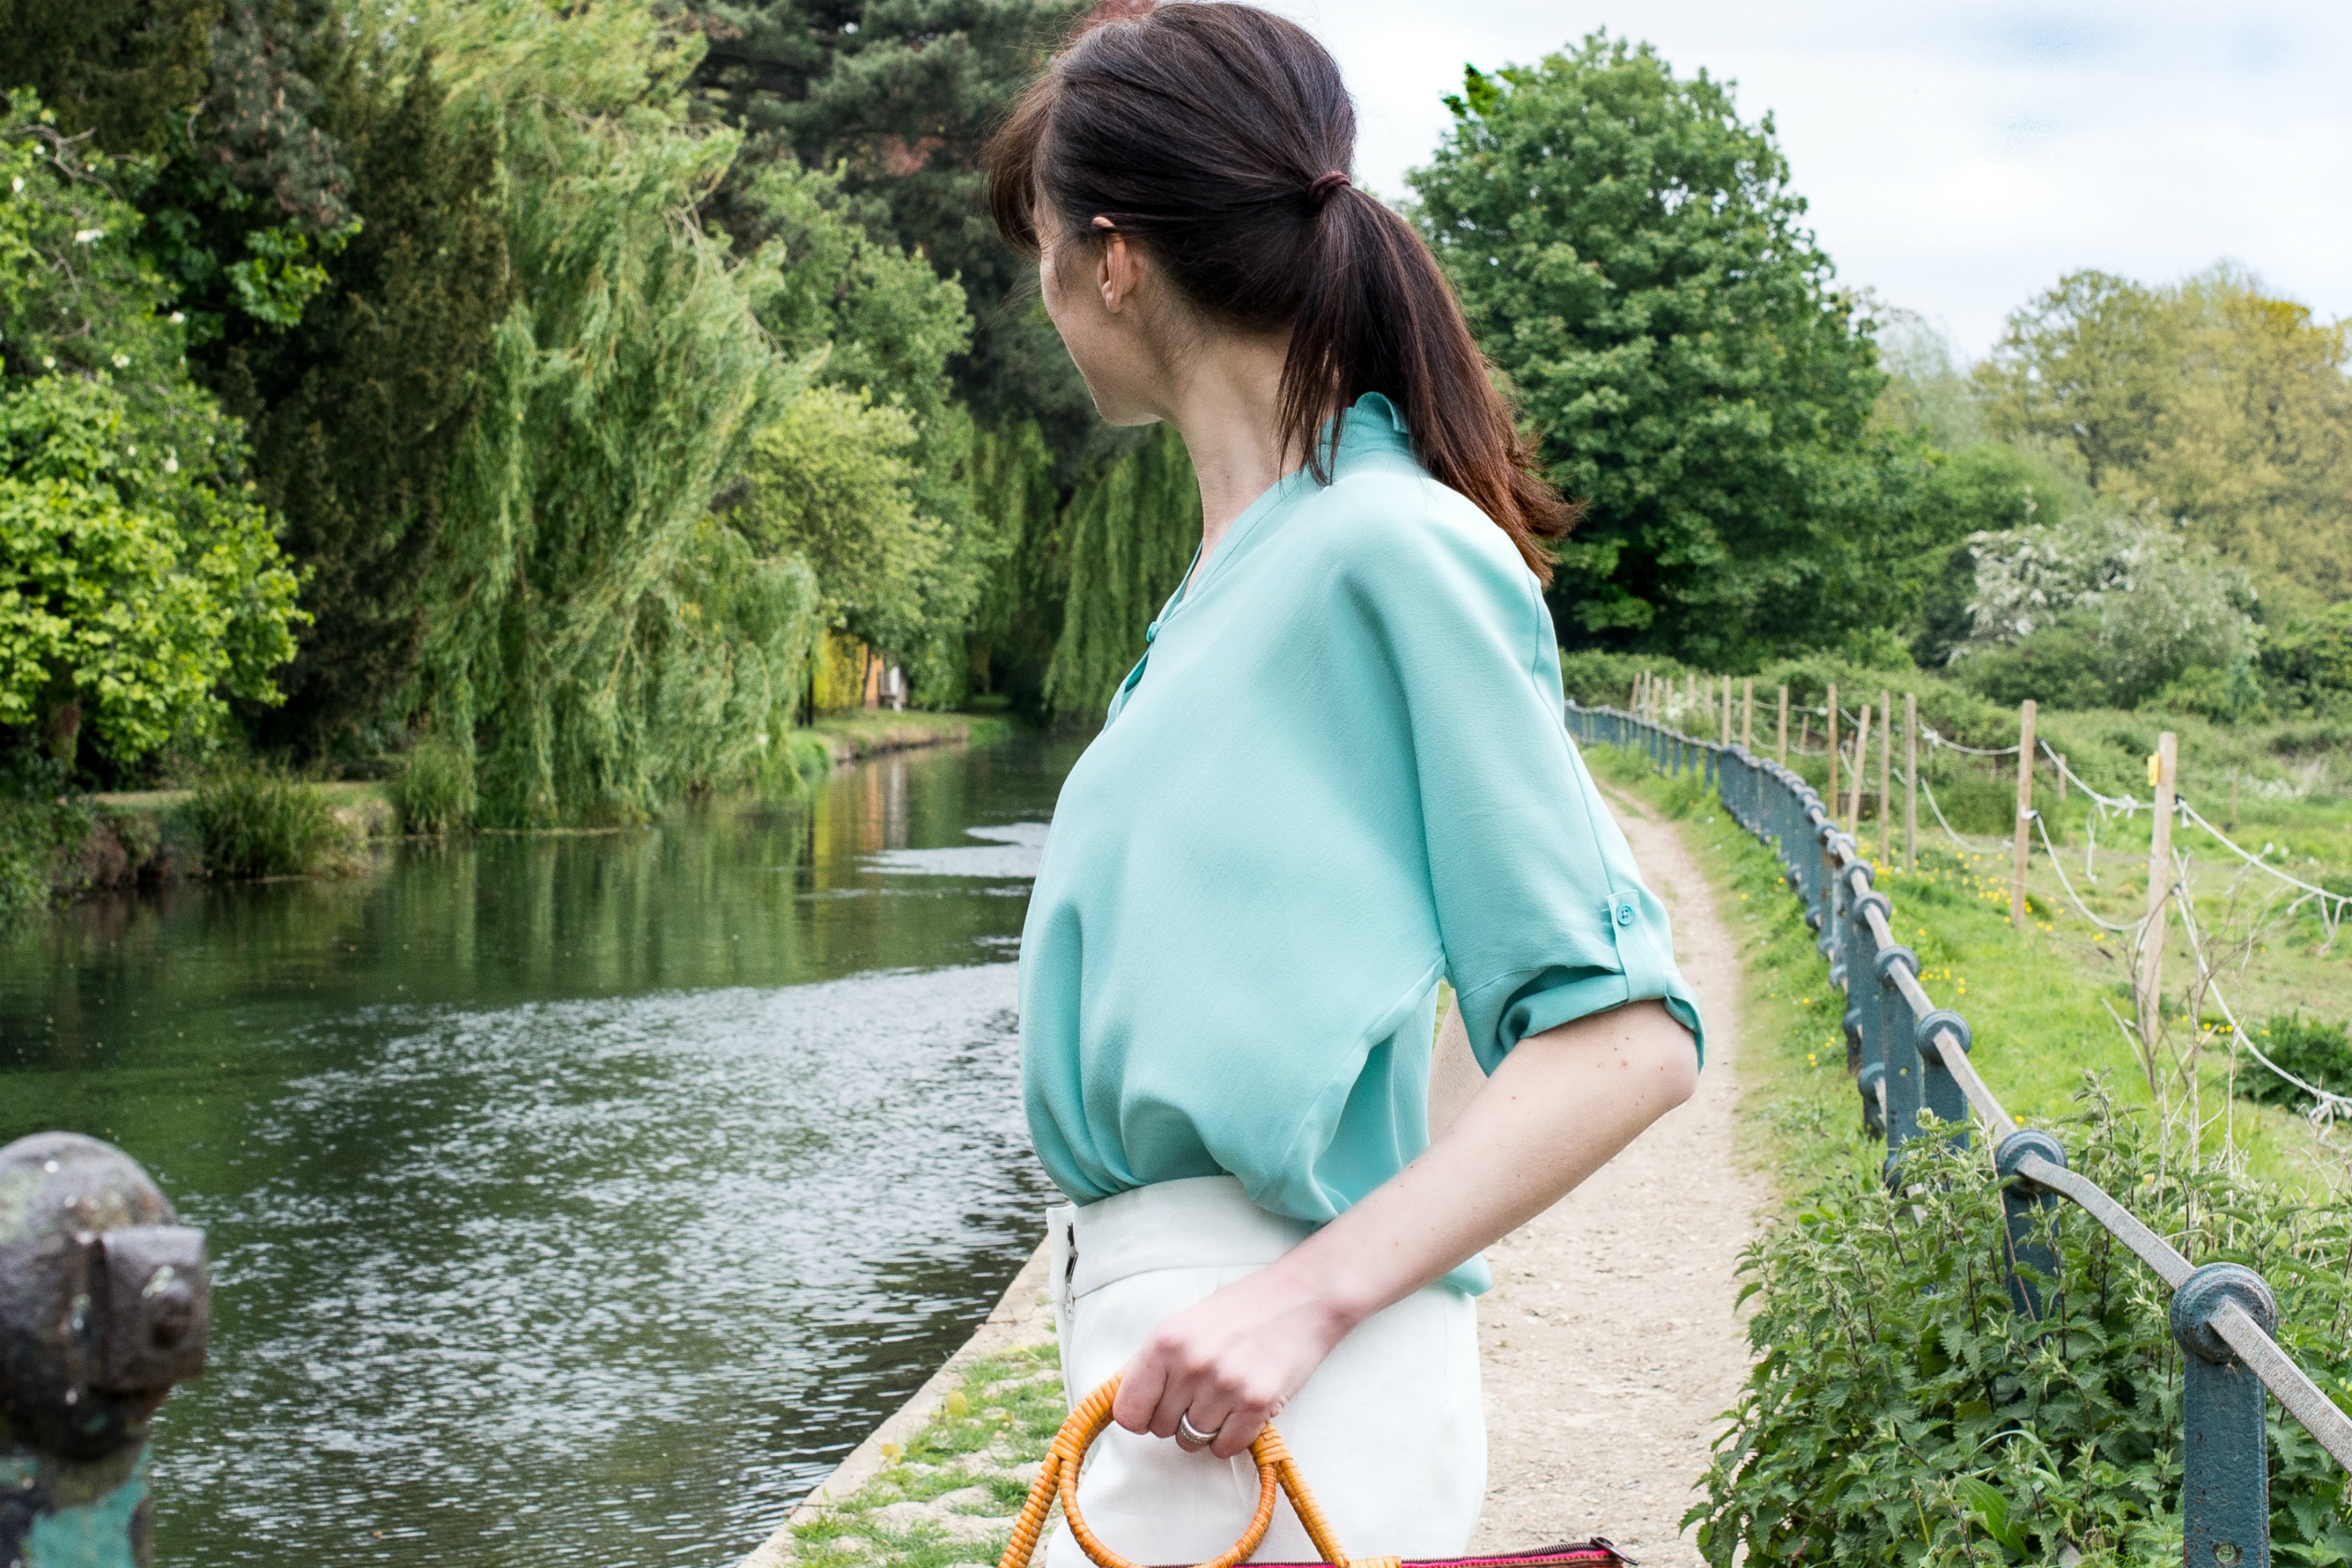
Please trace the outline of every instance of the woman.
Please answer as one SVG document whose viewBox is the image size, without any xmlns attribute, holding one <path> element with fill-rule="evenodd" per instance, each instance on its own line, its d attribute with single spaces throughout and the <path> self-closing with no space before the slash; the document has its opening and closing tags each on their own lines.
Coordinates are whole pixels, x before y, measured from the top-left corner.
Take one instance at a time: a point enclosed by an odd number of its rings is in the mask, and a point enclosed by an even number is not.
<svg viewBox="0 0 2352 1568">
<path fill-rule="evenodd" d="M 1181 3 L 1092 26 L 1050 65 L 989 150 L 992 205 L 1004 236 L 1037 258 L 1045 304 L 1107 420 L 1174 423 L 1190 450 L 1204 502 L 1202 549 L 1062 793 L 1024 931 L 1021 990 L 1024 1100 L 1041 1161 L 1073 1205 L 1053 1216 L 1057 1319 L 1071 1398 L 1121 1373 L 1114 1429 L 1097 1447 L 1081 1491 L 1102 1540 L 1134 1562 L 1200 1563 L 1240 1535 L 1258 1491 L 1245 1447 L 1274 1415 L 1349 1551 L 1429 1557 L 1464 1550 L 1484 1494 L 1485 1448 L 1472 1297 L 1488 1283 L 1480 1250 L 1558 1200 L 1695 1088 L 1700 1023 L 1665 926 L 1563 728 L 1556 637 L 1540 593 L 1546 539 L 1566 532 L 1567 510 L 1538 478 L 1433 259 L 1406 224 L 1349 181 L 1354 116 L 1333 61 L 1301 28 L 1245 5 Z M 1429 1076 L 1439 981 L 1450 980 L 1484 1084 L 1433 1142 Z M 1314 1555 L 1286 1508 L 1258 1560 Z M 1066 1530 L 1048 1548 L 1055 1568 L 1080 1562 Z"/>
</svg>

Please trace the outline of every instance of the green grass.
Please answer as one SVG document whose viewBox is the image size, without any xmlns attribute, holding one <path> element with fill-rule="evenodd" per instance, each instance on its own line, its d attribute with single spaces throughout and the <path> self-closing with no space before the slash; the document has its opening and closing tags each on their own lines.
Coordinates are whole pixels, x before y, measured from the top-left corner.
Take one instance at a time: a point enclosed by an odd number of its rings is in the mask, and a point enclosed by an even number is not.
<svg viewBox="0 0 2352 1568">
<path fill-rule="evenodd" d="M 1924 850 L 1916 874 L 1885 868 L 1876 883 L 1894 903 L 1895 933 L 1920 955 L 1922 984 L 1936 1000 L 1969 1019 L 1975 1064 L 2014 1117 L 2052 1122 L 2072 1114 L 2087 1074 L 2105 1078 L 2120 1106 L 2148 1106 L 2153 1098 L 2136 1052 L 2104 1004 L 2130 1014 L 2121 959 L 2090 940 L 2087 927 L 2037 894 L 2035 930 L 2019 933 L 2008 925 L 2007 861 L 1997 855 L 1962 856 L 1947 847 Z M 1855 1159 L 1875 1164 L 1883 1150 L 1861 1132 L 1859 1099 L 1846 1070 L 1841 1021 L 1844 1008 L 1773 853 L 1727 815 L 1694 775 L 1661 776 L 1637 753 L 1596 745 L 1585 753 L 1594 772 L 1682 825 L 1684 837 L 1712 882 L 1748 971 L 1742 1048 L 1743 1134 L 1762 1167 L 1802 1176 Z M 2279 1108 L 2230 1102 L 2226 1056 L 2218 1050 L 2206 1058 L 2200 1080 L 2209 1148 L 2229 1137 L 2254 1175 L 2317 1190 L 2341 1183 L 2347 1167 L 2342 1135 L 2325 1141 L 2300 1117 Z"/>
<path fill-rule="evenodd" d="M 352 868 L 364 854 L 364 834 L 338 819 L 334 805 L 314 786 L 268 767 L 227 769 L 205 781 L 180 809 L 196 840 L 206 871 L 235 879 L 328 874 Z"/>
<path fill-rule="evenodd" d="M 860 710 L 819 716 L 810 730 L 827 743 L 840 761 L 896 750 L 961 742 L 975 745 L 993 743 L 1011 736 L 1017 725 L 1006 715 L 875 710 Z"/>
<path fill-rule="evenodd" d="M 403 757 L 387 791 L 404 834 L 438 837 L 465 832 L 473 827 L 478 804 L 473 752 L 469 749 L 437 736 L 419 741 Z"/>
<path fill-rule="evenodd" d="M 1009 1524 L 1029 1490 L 1023 1468 L 1042 1460 L 1066 1415 L 1055 1347 L 1045 1343 L 976 1360 L 931 1420 L 880 1470 L 854 1494 L 793 1525 L 792 1560 L 802 1568 L 946 1568 L 947 1564 L 998 1561 L 1009 1538 Z M 954 1531 L 937 1516 L 895 1507 L 905 1503 L 933 1504 L 959 1493 L 971 1494 L 944 1511 L 1008 1521 L 1004 1528 Z"/>
</svg>

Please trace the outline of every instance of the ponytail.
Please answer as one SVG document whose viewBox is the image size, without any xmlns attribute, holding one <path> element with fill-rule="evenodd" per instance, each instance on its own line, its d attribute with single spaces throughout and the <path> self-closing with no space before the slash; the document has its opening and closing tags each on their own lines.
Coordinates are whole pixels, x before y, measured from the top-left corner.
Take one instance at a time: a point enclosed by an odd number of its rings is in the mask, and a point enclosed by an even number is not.
<svg viewBox="0 0 2352 1568">
<path fill-rule="evenodd" d="M 1304 28 L 1247 5 L 1195 0 L 1101 20 L 1082 33 L 1021 100 L 984 157 L 992 216 L 1007 240 L 1034 256 L 1041 195 L 1070 227 L 1057 241 L 1084 242 L 1105 233 L 1095 217 L 1146 247 L 1184 300 L 1210 320 L 1241 331 L 1290 333 L 1277 405 L 1284 450 L 1301 453 L 1317 482 L 1328 482 L 1341 415 L 1364 393 L 1382 393 L 1401 410 L 1417 457 L 1434 479 L 1465 495 L 1505 530 L 1533 573 L 1549 583 L 1551 561 L 1541 541 L 1565 536 L 1576 514 L 1544 480 L 1469 331 L 1458 301 L 1426 246 L 1402 216 L 1351 184 L 1355 114 L 1334 61 Z"/>
</svg>

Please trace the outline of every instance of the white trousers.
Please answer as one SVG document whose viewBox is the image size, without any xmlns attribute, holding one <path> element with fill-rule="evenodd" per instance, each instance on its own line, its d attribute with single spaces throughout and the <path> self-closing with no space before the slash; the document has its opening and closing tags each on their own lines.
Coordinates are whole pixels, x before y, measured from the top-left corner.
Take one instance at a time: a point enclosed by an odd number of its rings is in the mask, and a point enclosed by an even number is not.
<svg viewBox="0 0 2352 1568">
<path fill-rule="evenodd" d="M 1447 1557 L 1465 1552 L 1484 1499 L 1486 1445 L 1475 1309 L 1470 1297 L 1433 1285 L 1371 1317 L 1345 1338 L 1274 1421 L 1346 1551 L 1357 1556 Z M 1305 1237 L 1312 1227 L 1250 1205 L 1235 1179 L 1222 1176 L 1160 1183 L 1082 1207 L 1059 1206 L 1049 1212 L 1054 1303 L 1066 1388 L 1072 1405 L 1124 1367 L 1162 1320 L 1274 1261 Z M 1132 1562 L 1150 1564 L 1200 1563 L 1229 1548 L 1247 1526 L 1260 1492 L 1255 1464 L 1246 1454 L 1226 1461 L 1112 1426 L 1095 1442 L 1081 1475 L 1080 1505 L 1103 1543 Z M 1318 1556 L 1285 1499 L 1252 1562 L 1309 1563 Z M 1048 1541 L 1046 1568 L 1088 1568 L 1083 1552 L 1064 1524 Z"/>
</svg>

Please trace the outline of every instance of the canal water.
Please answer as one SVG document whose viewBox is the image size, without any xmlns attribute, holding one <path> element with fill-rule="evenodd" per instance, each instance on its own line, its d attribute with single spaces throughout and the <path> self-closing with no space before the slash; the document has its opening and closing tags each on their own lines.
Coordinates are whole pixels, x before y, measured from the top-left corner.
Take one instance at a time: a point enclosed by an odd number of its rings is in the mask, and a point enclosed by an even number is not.
<svg viewBox="0 0 2352 1568">
<path fill-rule="evenodd" d="M 646 831 L 404 846 L 373 875 L 346 882 L 175 888 L 163 896 L 89 902 L 0 940 L 0 1142 L 48 1127 L 89 1131 L 127 1148 L 211 1239 L 216 1290 L 212 1369 L 169 1402 L 157 1433 L 158 1562 L 165 1564 L 715 1565 L 746 1551 L 964 1337 L 1028 1254 L 1048 1188 L 1029 1153 L 1016 1094 L 1013 958 L 1045 819 L 1078 742 L 1033 737 L 987 748 L 901 754 L 845 769 L 802 806 L 703 805 Z"/>
</svg>

